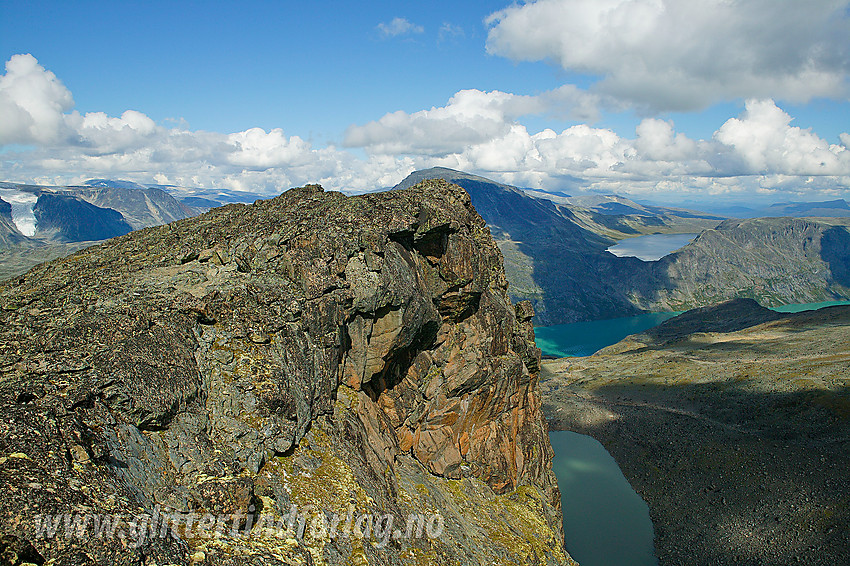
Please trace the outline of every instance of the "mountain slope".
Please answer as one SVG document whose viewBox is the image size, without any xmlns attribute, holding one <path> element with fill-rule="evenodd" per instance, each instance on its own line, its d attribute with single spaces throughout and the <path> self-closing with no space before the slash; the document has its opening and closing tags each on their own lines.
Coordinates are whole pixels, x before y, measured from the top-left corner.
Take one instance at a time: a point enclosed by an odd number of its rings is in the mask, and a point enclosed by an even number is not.
<svg viewBox="0 0 850 566">
<path fill-rule="evenodd" d="M 846 217 L 850 216 L 850 203 L 842 199 L 837 199 L 832 201 L 814 202 L 796 202 L 775 204 L 760 211 L 760 216 L 776 217 L 781 216 L 806 217 Z"/>
<path fill-rule="evenodd" d="M 503 254 L 512 297 L 531 300 L 537 313 L 535 323 L 542 325 L 627 316 L 643 311 L 683 310 L 717 303 L 734 297 L 751 297 L 771 306 L 788 303 L 818 302 L 850 297 L 850 223 L 842 219 L 805 219 L 773 218 L 723 221 L 718 217 L 687 210 L 644 206 L 616 196 L 565 197 L 549 194 L 537 198 L 538 191 L 522 190 L 450 169 L 436 168 L 413 173 L 400 187 L 425 177 L 445 178 L 464 187 L 487 222 Z M 691 231 L 702 232 L 695 240 L 683 248 L 656 261 L 647 262 L 631 257 L 619 258 L 604 250 L 615 240 L 644 233 L 675 233 Z"/>
<path fill-rule="evenodd" d="M 531 300 L 537 314 L 536 321 L 540 324 L 553 324 L 575 320 L 613 317 L 640 312 L 613 285 L 608 273 L 614 256 L 604 251 L 615 240 L 584 228 L 575 221 L 572 212 L 549 201 L 530 197 L 521 190 L 480 177 L 444 168 L 435 168 L 413 173 L 396 187 L 402 188 L 423 178 L 443 178 L 464 188 L 470 194 L 473 204 L 487 223 L 504 257 L 506 274 L 511 284 L 509 291 L 514 299 Z"/>
<path fill-rule="evenodd" d="M 5 201 L 0 198 L 0 249 L 3 249 L 20 245 L 26 243 L 29 239 L 21 233 L 13 221 L 11 204 Z"/>
<path fill-rule="evenodd" d="M 780 304 L 818 302 L 850 297 L 850 232 L 847 227 L 850 223 L 841 219 L 823 220 L 784 218 L 763 218 L 726 221 L 716 229 L 703 232 L 690 244 L 658 261 L 646 263 L 642 270 L 631 274 L 624 282 L 636 304 L 649 310 L 679 310 L 718 303 L 736 297 L 751 297 L 768 306 L 776 306 Z"/>
<path fill-rule="evenodd" d="M 132 231 L 132 227 L 126 222 L 120 213 L 112 209 L 97 207 L 75 196 L 45 192 L 40 195 L 33 211 L 37 221 L 36 237 L 42 239 L 53 239 L 60 242 L 77 242 L 102 240 L 122 235 Z"/>
<path fill-rule="evenodd" d="M 84 242 L 92 242 L 126 233 L 130 230 L 159 225 L 200 214 L 202 209 L 184 205 L 166 192 L 157 188 L 148 188 L 125 181 L 89 180 L 93 186 L 42 186 L 0 182 L 0 197 L 7 191 L 19 197 L 23 194 L 31 198 L 33 204 L 25 211 L 42 220 L 32 238 L 23 237 L 9 215 L 0 215 L 0 279 L 20 274 L 38 263 L 66 255 L 81 248 Z"/>
<path fill-rule="evenodd" d="M 200 211 L 181 203 L 164 190 L 151 188 L 136 189 L 117 187 L 102 187 L 84 188 L 75 188 L 71 194 L 101 208 L 110 208 L 120 212 L 126 221 L 135 229 L 164 224 L 197 215 Z"/>
</svg>

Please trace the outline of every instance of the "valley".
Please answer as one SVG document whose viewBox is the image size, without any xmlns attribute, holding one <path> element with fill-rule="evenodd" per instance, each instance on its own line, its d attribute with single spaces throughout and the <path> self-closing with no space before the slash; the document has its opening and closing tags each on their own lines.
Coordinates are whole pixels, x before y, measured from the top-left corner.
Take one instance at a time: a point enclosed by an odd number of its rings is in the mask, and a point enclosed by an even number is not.
<svg viewBox="0 0 850 566">
<path fill-rule="evenodd" d="M 358 413 L 367 433 L 384 444 L 398 466 L 394 486 L 411 496 L 423 481 L 430 496 L 453 501 L 449 509 L 454 524 L 484 533 L 502 532 L 498 516 L 535 513 L 533 532 L 510 531 L 517 561 L 539 552 L 532 539 L 557 537 L 560 506 L 546 450 L 525 472 L 502 461 L 503 449 L 493 445 L 470 462 L 465 429 L 472 419 L 450 397 L 474 390 L 483 377 L 460 366 L 479 367 L 484 351 L 469 350 L 468 314 L 481 311 L 482 290 L 460 291 L 476 273 L 484 273 L 518 305 L 514 316 L 524 340 L 533 340 L 532 319 L 537 325 L 538 344 L 551 351 L 544 324 L 610 325 L 614 337 L 629 315 L 635 334 L 588 357 L 596 348 L 591 327 L 576 330 L 576 349 L 554 352 L 585 357 L 535 361 L 535 348 L 514 335 L 513 347 L 531 377 L 541 368 L 540 398 L 550 429 L 580 432 L 601 440 L 650 509 L 659 564 L 679 564 L 696 548 L 706 564 L 783 564 L 796 558 L 815 565 L 814 549 L 831 561 L 850 547 L 845 540 L 850 506 L 844 498 L 847 433 L 848 306 L 801 314 L 780 313 L 758 306 L 821 301 L 845 298 L 849 287 L 850 222 L 846 217 L 726 219 L 680 209 L 643 206 L 619 197 L 590 198 L 534 193 L 447 169 L 419 171 L 394 190 L 356 198 L 385 202 L 396 212 L 355 237 L 365 246 L 361 266 L 311 267 L 312 244 L 293 235 L 314 225 L 303 216 L 284 230 L 288 250 L 308 246 L 298 268 L 289 250 L 281 256 L 264 240 L 240 245 L 238 231 L 265 206 L 276 206 L 275 217 L 298 214 L 292 203 L 339 215 L 343 227 L 354 198 L 309 187 L 252 205 L 232 204 L 199 216 L 214 195 L 184 195 L 182 202 L 160 189 L 127 187 L 100 179 L 85 187 L 3 187 L 32 195 L 33 229 L 24 235 L 9 204 L 0 208 L 4 249 L 0 250 L 0 276 L 11 277 L 9 290 L 43 275 L 47 285 L 59 285 L 80 258 L 95 265 L 134 257 L 133 287 L 142 298 L 163 284 L 189 305 L 226 291 L 229 302 L 241 295 L 227 283 L 231 277 L 255 279 L 251 293 L 269 293 L 283 276 L 286 296 L 302 288 L 312 302 L 345 287 L 359 309 L 377 309 L 366 327 L 351 313 L 344 348 L 378 348 L 341 369 L 366 396 L 332 412 Z M 410 411 L 423 370 L 405 349 L 433 343 L 432 331 L 415 321 L 427 312 L 411 311 L 412 335 L 396 334 L 397 289 L 385 297 L 393 307 L 368 306 L 385 269 L 400 277 L 402 265 L 386 266 L 386 247 L 367 253 L 377 229 L 395 230 L 386 237 L 423 255 L 414 265 L 460 262 L 418 275 L 440 295 L 435 304 L 444 322 L 463 323 L 464 335 L 443 362 L 448 399 L 423 400 L 435 413 L 432 424 L 411 425 L 398 411 Z M 208 417 L 220 421 L 212 435 L 233 435 L 231 466 L 248 471 L 258 500 L 283 512 L 280 501 L 297 495 L 280 493 L 268 464 L 289 466 L 283 455 L 295 447 L 296 469 L 341 458 L 326 442 L 341 433 L 319 413 L 311 421 L 296 402 L 293 422 L 278 423 L 288 449 L 268 448 L 229 413 Z M 121 475 L 150 503 L 206 508 L 204 476 L 178 467 L 165 474 L 184 486 L 170 492 L 147 463 Z M 175 418 L 152 407 L 127 418 L 152 444 L 126 443 L 133 428 L 119 429 L 105 440 L 111 453 L 165 465 L 155 446 L 184 434 L 181 423 L 172 431 L 148 420 Z M 455 229 L 444 213 L 465 198 L 480 216 L 464 217 L 492 241 L 494 255 L 476 259 L 467 241 L 452 240 Z M 246 330 L 216 328 L 211 350 L 244 340 L 252 343 L 240 359 L 256 365 L 290 363 L 262 356 L 266 321 L 253 321 Z M 614 244 L 651 233 L 689 244 L 643 259 L 608 252 Z M 526 508 L 500 496 L 520 472 L 537 485 Z M 415 205 L 409 194 L 425 195 L 423 187 L 437 192 L 439 205 L 419 204 L 415 232 L 394 223 Z M 3 307 L 19 328 L 46 311 L 13 300 Z M 462 506 L 491 500 L 487 489 L 495 490 L 498 509 L 486 517 L 467 517 Z M 204 371 L 239 372 L 226 352 Z M 45 265 L 19 278 L 31 265 L 83 249 L 83 254 Z M 209 306 L 195 306 L 201 326 L 218 323 Z M 375 461 L 349 461 L 342 469 L 361 476 Z M 171 300 L 156 290 L 143 310 L 158 309 Z M 544 446 L 538 424 L 528 424 L 529 445 Z M 360 478 L 357 489 L 382 494 L 380 483 Z M 292 311 L 274 332 L 283 332 L 303 316 Z M 476 541 L 482 557 L 498 551 L 484 537 Z M 201 545 L 202 553 L 226 558 L 231 550 Z M 554 548 L 551 561 L 572 563 L 563 548 Z M 533 416 L 536 391 L 530 384 L 526 409 Z M 120 291 L 99 283 L 92 297 Z M 186 227 L 198 224 L 211 233 L 200 237 Z M 416 373 L 409 383 L 389 369 Z M 40 397 L 61 394 L 45 383 Z M 264 541 L 251 551 L 268 556 Z M 475 411 L 502 411 L 484 404 Z M 393 286 L 389 275 L 378 287 Z M 500 324 L 504 313 L 485 324 Z M 230 482 L 220 469 L 218 482 Z M 123 387 L 137 387 L 130 376 Z M 5 386 L 20 387 L 16 377 Z M 140 396 L 132 404 L 152 402 Z"/>
<path fill-rule="evenodd" d="M 5 487 L 0 498 L 0 556 L 12 563 L 226 565 L 469 564 L 574 566 L 564 549 L 560 500 L 539 393 L 540 351 L 535 347 L 530 304 L 511 304 L 498 248 L 465 191 L 446 182 L 430 180 L 400 191 L 348 196 L 313 185 L 292 189 L 273 199 L 216 208 L 203 215 L 128 233 L 40 266 L 0 284 L 0 480 Z M 155 509 L 179 524 L 133 541 L 117 536 L 44 536 L 35 522 L 16 520 L 20 516 L 139 517 Z M 356 514 L 359 522 L 337 535 L 328 535 L 326 522 Z M 225 532 L 200 529 L 199 517 L 229 522 Z M 370 528 L 376 517 L 397 522 L 394 530 Z M 403 528 L 427 517 L 436 530 Z M 306 531 L 287 526 L 288 517 L 310 525 Z"/>
<path fill-rule="evenodd" d="M 632 316 L 640 313 L 685 310 L 738 297 L 751 297 L 769 306 L 850 298 L 850 218 L 840 216 L 819 218 L 757 218 L 738 220 L 679 208 L 642 205 L 616 195 L 575 197 L 521 189 L 451 169 L 433 168 L 414 172 L 394 188 L 406 188 L 423 179 L 444 179 L 464 187 L 487 224 L 502 254 L 513 301 L 529 300 L 535 308 L 534 324 L 541 326 Z M 0 211 L 0 277 L 15 276 L 41 261 L 63 255 L 109 236 L 196 215 L 214 206 L 240 199 L 255 199 L 259 195 L 229 191 L 197 190 L 95 179 L 79 187 L 43 187 L 3 184 L 0 193 L 15 191 L 39 198 L 31 209 L 39 214 L 38 227 L 30 237 L 20 232 L 9 212 Z M 651 262 L 607 251 L 614 245 L 628 246 L 630 238 L 652 237 L 692 240 L 681 248 Z M 789 211 L 842 212 L 835 202 L 831 208 L 804 207 L 797 203 Z"/>
<path fill-rule="evenodd" d="M 404 187 L 422 178 L 444 178 L 465 188 L 488 225 L 504 256 L 505 267 L 514 300 L 529 300 L 536 310 L 535 324 L 541 326 L 631 316 L 644 312 L 681 311 L 740 297 L 753 298 L 768 306 L 845 299 L 850 298 L 850 221 L 845 217 L 813 218 L 773 218 L 729 219 L 684 209 L 643 206 L 618 196 L 568 197 L 520 189 L 450 169 L 436 168 L 413 173 L 397 187 Z M 693 240 L 682 248 L 655 261 L 642 261 L 635 257 L 618 257 L 605 250 L 616 242 L 644 234 L 682 234 L 699 233 Z"/>
<path fill-rule="evenodd" d="M 749 300 L 734 300 L 717 306 L 693 310 L 606 348 L 589 357 L 544 361 L 541 377 L 544 412 L 553 430 L 573 430 L 599 439 L 615 458 L 631 484 L 648 504 L 655 528 L 655 548 L 660 564 L 838 564 L 850 549 L 850 489 L 846 472 L 850 442 L 850 354 L 850 307 L 838 306 L 793 314 L 770 311 Z"/>
<path fill-rule="evenodd" d="M 64 256 L 104 240 L 147 227 L 160 225 L 197 215 L 209 208 L 199 208 L 182 203 L 163 190 L 130 183 L 94 179 L 86 185 L 53 187 L 0 182 L 0 280 L 24 273 L 37 264 Z"/>
</svg>

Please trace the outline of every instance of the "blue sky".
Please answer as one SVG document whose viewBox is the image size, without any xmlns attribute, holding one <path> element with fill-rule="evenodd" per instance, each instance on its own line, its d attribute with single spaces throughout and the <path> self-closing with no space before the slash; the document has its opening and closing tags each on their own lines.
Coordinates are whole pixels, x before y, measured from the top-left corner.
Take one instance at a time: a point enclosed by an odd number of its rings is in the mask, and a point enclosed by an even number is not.
<svg viewBox="0 0 850 566">
<path fill-rule="evenodd" d="M 850 19 L 847 1 L 786 2 L 779 11 L 774 0 L 692 2 L 687 0 L 543 0 L 515 5 L 507 2 L 15 2 L 0 0 L 0 58 L 7 66 L 0 78 L 0 179 L 19 182 L 70 183 L 97 177 L 276 193 L 307 182 L 320 182 L 331 190 L 364 191 L 393 185 L 414 169 L 439 165 L 461 169 L 518 185 L 572 192 L 615 192 L 641 199 L 667 202 L 805 200 L 850 197 Z"/>
</svg>

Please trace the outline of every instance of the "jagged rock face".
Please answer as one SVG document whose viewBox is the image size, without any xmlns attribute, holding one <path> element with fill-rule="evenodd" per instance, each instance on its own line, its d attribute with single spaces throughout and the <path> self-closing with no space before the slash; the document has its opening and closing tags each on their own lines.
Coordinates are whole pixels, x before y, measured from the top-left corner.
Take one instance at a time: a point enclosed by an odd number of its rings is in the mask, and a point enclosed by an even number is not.
<svg viewBox="0 0 850 566">
<path fill-rule="evenodd" d="M 292 190 L 273 200 L 217 209 L 201 217 L 139 231 L 42 266 L 0 287 L 3 454 L 3 484 L 10 487 L 0 501 L 4 518 L 90 509 L 100 513 L 136 513 L 158 507 L 180 513 L 249 513 L 279 518 L 291 505 L 312 505 L 330 515 L 355 504 L 361 513 L 441 512 L 446 522 L 443 537 L 394 540 L 386 549 L 357 539 L 281 539 L 261 536 L 229 539 L 155 538 L 130 552 L 115 539 L 36 539 L 26 521 L 4 521 L 0 552 L 66 563 L 244 563 L 250 556 L 267 563 L 444 563 L 571 564 L 562 547 L 559 498 L 551 467 L 551 453 L 538 395 L 539 350 L 534 346 L 530 304 L 510 305 L 499 251 L 464 190 L 439 180 L 405 190 L 350 198 L 312 186 Z"/>
<path fill-rule="evenodd" d="M 12 221 L 12 209 L 11 204 L 0 198 L 0 218 L 8 221 Z"/>
<path fill-rule="evenodd" d="M 198 212 L 187 207 L 163 190 L 154 188 L 129 189 L 117 187 L 76 187 L 67 190 L 74 195 L 89 203 L 102 208 L 110 208 L 120 212 L 128 224 L 134 229 L 163 224 L 196 215 Z"/>
<path fill-rule="evenodd" d="M 0 249 L 15 246 L 28 240 L 18 229 L 13 221 L 11 204 L 0 198 Z"/>
</svg>

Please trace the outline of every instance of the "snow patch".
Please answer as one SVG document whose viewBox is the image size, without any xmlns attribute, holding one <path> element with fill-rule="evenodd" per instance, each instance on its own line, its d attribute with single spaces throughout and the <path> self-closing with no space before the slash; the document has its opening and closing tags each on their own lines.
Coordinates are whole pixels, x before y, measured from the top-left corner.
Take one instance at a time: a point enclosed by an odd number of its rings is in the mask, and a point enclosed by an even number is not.
<svg viewBox="0 0 850 566">
<path fill-rule="evenodd" d="M 37 201 L 38 197 L 32 193 L 7 189 L 0 189 L 0 197 L 11 205 L 12 220 L 20 232 L 26 236 L 31 237 L 35 234 L 36 228 L 36 219 L 33 212 L 33 208 Z"/>
</svg>

